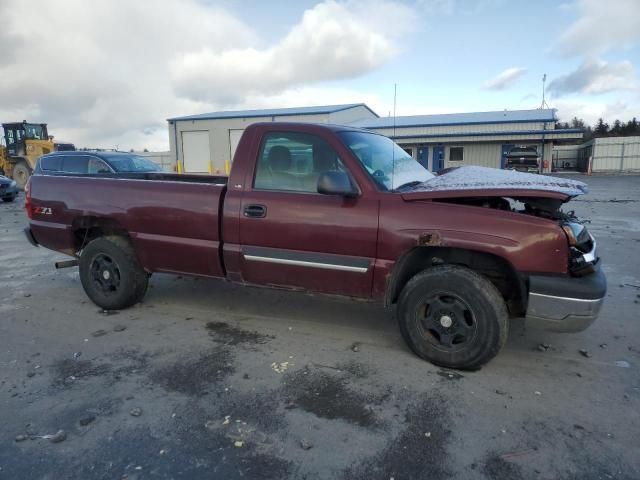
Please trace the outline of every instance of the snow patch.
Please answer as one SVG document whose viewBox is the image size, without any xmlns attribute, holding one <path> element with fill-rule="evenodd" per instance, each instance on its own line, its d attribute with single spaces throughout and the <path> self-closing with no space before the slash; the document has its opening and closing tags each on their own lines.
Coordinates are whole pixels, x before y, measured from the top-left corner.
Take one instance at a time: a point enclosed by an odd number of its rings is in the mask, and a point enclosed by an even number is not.
<svg viewBox="0 0 640 480">
<path fill-rule="evenodd" d="M 476 166 L 466 166 L 457 168 L 427 181 L 416 187 L 412 192 L 421 191 L 481 190 L 490 189 L 508 189 L 541 190 L 559 192 L 573 197 L 588 193 L 588 186 L 583 182 L 556 177 L 506 170 Z"/>
</svg>

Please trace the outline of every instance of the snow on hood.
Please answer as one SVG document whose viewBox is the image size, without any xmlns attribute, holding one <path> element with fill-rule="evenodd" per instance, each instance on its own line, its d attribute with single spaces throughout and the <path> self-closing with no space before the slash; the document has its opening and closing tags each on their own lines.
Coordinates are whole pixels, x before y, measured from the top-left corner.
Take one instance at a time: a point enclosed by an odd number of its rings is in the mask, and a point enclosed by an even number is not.
<svg viewBox="0 0 640 480">
<path fill-rule="evenodd" d="M 452 170 L 440 176 L 435 177 L 421 184 L 410 192 L 434 192 L 458 190 L 493 190 L 498 189 L 515 190 L 541 190 L 561 193 L 572 197 L 588 193 L 588 186 L 582 182 L 563 178 L 492 168 L 476 166 L 464 166 Z"/>
</svg>

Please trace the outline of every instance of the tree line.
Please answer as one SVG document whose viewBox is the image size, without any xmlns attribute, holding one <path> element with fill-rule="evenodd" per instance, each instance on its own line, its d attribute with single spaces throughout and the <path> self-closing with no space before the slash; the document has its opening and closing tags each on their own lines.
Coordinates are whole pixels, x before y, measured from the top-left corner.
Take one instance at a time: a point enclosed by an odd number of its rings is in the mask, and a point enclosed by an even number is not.
<svg viewBox="0 0 640 480">
<path fill-rule="evenodd" d="M 581 128 L 585 130 L 584 135 L 584 140 L 587 141 L 593 138 L 617 136 L 640 136 L 640 124 L 635 117 L 625 123 L 617 119 L 611 125 L 603 120 L 603 118 L 599 118 L 594 126 L 587 125 L 583 120 L 575 117 L 569 122 L 556 122 L 555 129 Z"/>
</svg>

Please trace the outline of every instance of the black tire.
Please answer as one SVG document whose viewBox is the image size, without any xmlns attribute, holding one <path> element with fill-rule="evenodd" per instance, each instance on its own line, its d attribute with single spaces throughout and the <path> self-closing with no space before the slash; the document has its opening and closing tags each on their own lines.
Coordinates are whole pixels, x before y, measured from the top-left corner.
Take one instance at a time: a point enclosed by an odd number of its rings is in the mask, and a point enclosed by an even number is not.
<svg viewBox="0 0 640 480">
<path fill-rule="evenodd" d="M 477 369 L 496 356 L 506 342 L 508 331 L 508 317 L 506 305 L 501 295 L 494 285 L 484 277 L 467 268 L 451 265 L 434 266 L 414 276 L 405 286 L 400 296 L 398 307 L 399 326 L 403 337 L 414 353 L 436 365 L 456 369 Z"/>
<path fill-rule="evenodd" d="M 133 248 L 127 239 L 119 236 L 105 236 L 92 240 L 82 251 L 79 263 L 80 278 L 84 289 L 89 298 L 97 305 L 107 310 L 123 309 L 129 307 L 142 300 L 146 292 L 148 284 L 148 275 L 142 267 L 136 256 Z"/>
<path fill-rule="evenodd" d="M 2 201 L 8 203 L 12 202 L 14 201 L 16 197 L 14 196 L 12 197 L 8 197 L 2 198 Z"/>
</svg>

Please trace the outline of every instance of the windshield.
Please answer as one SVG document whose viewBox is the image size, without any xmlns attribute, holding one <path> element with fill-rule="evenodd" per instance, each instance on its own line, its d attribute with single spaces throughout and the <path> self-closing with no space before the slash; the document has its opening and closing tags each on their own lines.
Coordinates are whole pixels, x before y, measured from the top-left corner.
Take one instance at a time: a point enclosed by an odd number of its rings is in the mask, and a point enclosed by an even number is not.
<svg viewBox="0 0 640 480">
<path fill-rule="evenodd" d="M 24 124 L 25 134 L 25 139 L 32 139 L 45 140 L 46 135 L 42 126 L 35 124 Z"/>
<path fill-rule="evenodd" d="M 343 142 L 355 155 L 380 188 L 385 191 L 402 190 L 426 181 L 435 176 L 431 173 L 409 155 L 399 146 L 389 138 L 378 134 L 354 131 L 338 132 Z"/>
<path fill-rule="evenodd" d="M 153 162 L 143 157 L 135 155 L 110 155 L 106 157 L 108 162 L 116 172 L 157 172 L 162 171 L 160 166 Z"/>
</svg>

